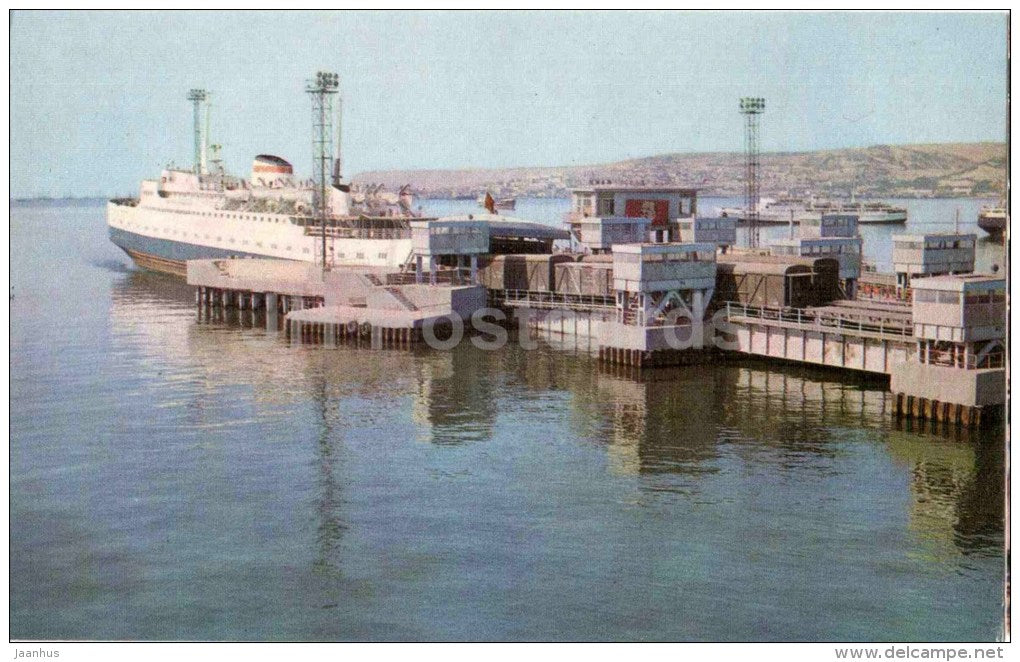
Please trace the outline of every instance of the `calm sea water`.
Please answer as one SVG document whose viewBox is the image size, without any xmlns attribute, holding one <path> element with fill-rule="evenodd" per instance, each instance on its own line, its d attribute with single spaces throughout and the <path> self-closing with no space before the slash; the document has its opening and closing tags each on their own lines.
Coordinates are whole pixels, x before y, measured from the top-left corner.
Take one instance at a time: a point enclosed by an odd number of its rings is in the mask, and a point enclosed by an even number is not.
<svg viewBox="0 0 1020 662">
<path fill-rule="evenodd" d="M 894 426 L 883 384 L 847 382 L 830 373 L 738 363 L 645 373 L 643 380 L 602 370 L 589 356 L 546 348 L 401 352 L 295 346 L 239 317 L 218 323 L 198 322 L 190 289 L 174 279 L 140 272 L 107 240 L 101 203 L 20 205 L 11 208 L 11 637 L 32 639 L 371 640 L 993 640 L 1000 631 L 1003 575 L 1003 431 L 948 435 Z M 913 223 L 951 221 L 956 204 L 970 223 L 980 202 L 910 201 Z M 558 222 L 566 201 L 524 201 L 516 215 Z M 451 201 L 429 203 L 437 213 L 475 206 Z M 982 260 L 995 260 L 1001 249 L 982 241 Z M 868 246 L 880 260 L 888 245 Z"/>
</svg>

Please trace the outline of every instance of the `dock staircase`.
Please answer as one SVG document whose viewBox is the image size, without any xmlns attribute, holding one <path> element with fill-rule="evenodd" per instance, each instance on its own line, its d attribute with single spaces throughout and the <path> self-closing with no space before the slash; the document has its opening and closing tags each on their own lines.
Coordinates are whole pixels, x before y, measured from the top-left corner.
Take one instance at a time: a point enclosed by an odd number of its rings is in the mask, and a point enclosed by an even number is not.
<svg viewBox="0 0 1020 662">
<path fill-rule="evenodd" d="M 399 271 L 401 274 L 408 273 L 414 273 L 416 266 L 415 254 L 412 249 L 408 254 L 406 260 L 400 265 Z"/>
<path fill-rule="evenodd" d="M 633 325 L 640 325 L 642 310 L 641 303 L 637 297 L 635 297 L 630 299 L 627 306 L 623 312 L 623 320 L 624 324 Z"/>
<path fill-rule="evenodd" d="M 399 287 L 388 286 L 384 289 L 408 310 L 413 311 L 419 310 L 418 306 L 407 297 Z"/>
</svg>

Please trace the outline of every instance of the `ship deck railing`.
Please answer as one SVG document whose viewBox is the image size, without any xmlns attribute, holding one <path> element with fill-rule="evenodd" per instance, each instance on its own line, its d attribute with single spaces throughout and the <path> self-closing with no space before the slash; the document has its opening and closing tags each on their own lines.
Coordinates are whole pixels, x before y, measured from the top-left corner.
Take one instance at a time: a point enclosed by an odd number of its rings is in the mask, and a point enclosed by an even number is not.
<svg viewBox="0 0 1020 662">
<path fill-rule="evenodd" d="M 410 229 L 396 228 L 363 228 L 341 227 L 325 227 L 326 237 L 337 239 L 377 239 L 386 240 L 411 239 Z M 322 237 L 322 228 L 318 226 L 304 226 L 304 235 Z"/>
</svg>

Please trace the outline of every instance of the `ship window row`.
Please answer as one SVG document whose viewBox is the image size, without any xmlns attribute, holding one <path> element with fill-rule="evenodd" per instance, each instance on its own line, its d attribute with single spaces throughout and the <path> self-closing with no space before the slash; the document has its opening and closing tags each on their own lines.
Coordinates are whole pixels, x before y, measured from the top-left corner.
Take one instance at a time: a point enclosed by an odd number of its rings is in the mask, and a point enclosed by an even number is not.
<svg viewBox="0 0 1020 662">
<path fill-rule="evenodd" d="M 267 222 L 280 223 L 282 219 L 262 216 L 224 212 L 200 212 L 185 210 L 180 210 L 161 208 L 156 208 L 156 211 L 178 214 L 199 215 L 197 216 L 216 218 L 225 218 L 239 220 L 249 220 L 259 222 Z"/>
<path fill-rule="evenodd" d="M 179 230 L 175 229 L 171 230 L 154 226 L 137 226 L 131 223 L 124 224 L 131 227 L 137 227 L 142 230 L 177 235 Z M 198 233 L 192 233 L 190 236 L 199 239 L 211 240 L 213 238 L 208 234 L 201 235 Z M 227 237 L 228 243 L 236 243 L 237 241 L 235 237 Z M 182 238 L 189 237 L 188 232 L 180 231 L 179 233 Z M 293 246 L 287 245 L 284 250 L 294 252 Z M 223 236 L 216 236 L 215 241 L 223 242 Z M 271 249 L 279 249 L 278 244 L 270 244 Z M 241 240 L 242 245 L 249 245 L 249 240 Z M 263 242 L 254 242 L 257 247 L 263 247 Z M 304 248 L 303 253 L 310 253 L 308 248 Z M 385 259 L 386 254 L 381 252 L 380 257 Z"/>
</svg>

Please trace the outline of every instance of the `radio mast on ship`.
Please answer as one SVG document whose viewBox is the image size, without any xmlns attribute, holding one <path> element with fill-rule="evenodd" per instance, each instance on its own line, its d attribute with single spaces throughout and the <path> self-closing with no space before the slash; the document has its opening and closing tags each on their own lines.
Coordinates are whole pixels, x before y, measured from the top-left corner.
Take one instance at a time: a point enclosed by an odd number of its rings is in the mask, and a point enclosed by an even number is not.
<svg viewBox="0 0 1020 662">
<path fill-rule="evenodd" d="M 333 116 L 333 97 L 338 94 L 339 76 L 335 73 L 319 71 L 314 79 L 307 83 L 306 91 L 312 97 L 313 147 L 313 177 L 315 189 L 313 206 L 320 218 L 322 235 L 321 255 L 323 271 L 327 269 L 326 225 L 329 212 L 329 192 L 330 182 L 329 177 L 333 156 L 332 120 Z"/>
</svg>

